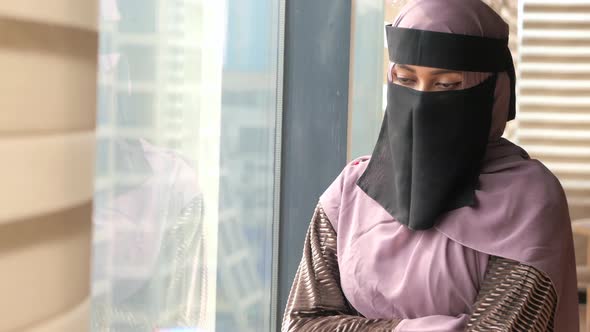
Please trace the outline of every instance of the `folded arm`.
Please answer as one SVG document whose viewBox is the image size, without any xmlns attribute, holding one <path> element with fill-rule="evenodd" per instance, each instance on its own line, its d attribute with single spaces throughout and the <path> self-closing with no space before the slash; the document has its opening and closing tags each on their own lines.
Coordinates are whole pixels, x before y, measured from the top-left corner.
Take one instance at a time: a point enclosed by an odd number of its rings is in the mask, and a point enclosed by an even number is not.
<svg viewBox="0 0 590 332">
<path fill-rule="evenodd" d="M 556 293 L 548 277 L 534 268 L 502 258 L 491 257 L 487 272 L 472 312 L 456 316 L 446 316 L 442 315 L 422 317 L 414 319 L 367 319 L 357 312 L 347 301 L 342 291 L 336 251 L 336 233 L 321 206 L 317 205 L 305 240 L 303 256 L 292 287 L 282 325 L 282 332 L 386 332 L 431 332 L 492 331 L 499 332 L 534 331 L 553 331 L 553 318 L 557 302 Z"/>
<path fill-rule="evenodd" d="M 399 322 L 399 320 L 378 320 L 364 318 L 351 307 L 346 300 L 340 285 L 340 278 L 336 254 L 336 233 L 320 205 L 315 210 L 314 215 L 305 240 L 304 251 L 291 291 L 283 321 L 282 332 L 370 332 L 391 332 Z"/>
</svg>

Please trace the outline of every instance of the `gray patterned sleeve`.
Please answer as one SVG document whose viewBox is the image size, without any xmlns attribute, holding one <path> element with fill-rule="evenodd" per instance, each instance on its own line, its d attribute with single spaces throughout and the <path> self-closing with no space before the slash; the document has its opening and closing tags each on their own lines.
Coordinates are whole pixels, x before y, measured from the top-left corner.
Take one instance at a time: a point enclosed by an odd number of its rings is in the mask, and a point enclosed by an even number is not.
<svg viewBox="0 0 590 332">
<path fill-rule="evenodd" d="M 472 332 L 498 331 L 513 332 L 521 331 L 534 332 L 554 332 L 554 317 L 557 304 L 557 295 L 548 276 L 532 267 L 507 259 L 496 257 L 492 257 L 489 262 L 486 275 L 475 304 L 474 309 L 467 327 L 467 331 Z"/>
<path fill-rule="evenodd" d="M 399 320 L 378 320 L 364 318 L 354 310 L 346 300 L 340 285 L 340 279 L 336 253 L 336 234 L 321 206 L 317 205 L 305 240 L 303 256 L 292 287 L 282 325 L 282 332 L 326 332 L 330 331 L 347 332 L 391 332 L 398 324 Z"/>
</svg>

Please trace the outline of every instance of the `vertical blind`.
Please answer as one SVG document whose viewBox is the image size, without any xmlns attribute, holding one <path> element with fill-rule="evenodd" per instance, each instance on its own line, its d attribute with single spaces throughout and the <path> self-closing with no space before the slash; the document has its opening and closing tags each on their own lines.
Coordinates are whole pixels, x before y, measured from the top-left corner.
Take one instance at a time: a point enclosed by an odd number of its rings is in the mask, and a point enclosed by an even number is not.
<svg viewBox="0 0 590 332">
<path fill-rule="evenodd" d="M 86 331 L 88 322 L 89 270 L 93 174 L 97 36 L 96 25 L 97 1 L 55 0 L 40 1 L 26 0 L 22 1 L 4 1 L 0 3 L 0 88 L 3 94 L 0 103 L 0 153 L 3 157 L 0 166 L 0 202 L 0 271 L 2 278 L 0 285 L 0 311 L 2 315 L 0 331 Z"/>
</svg>

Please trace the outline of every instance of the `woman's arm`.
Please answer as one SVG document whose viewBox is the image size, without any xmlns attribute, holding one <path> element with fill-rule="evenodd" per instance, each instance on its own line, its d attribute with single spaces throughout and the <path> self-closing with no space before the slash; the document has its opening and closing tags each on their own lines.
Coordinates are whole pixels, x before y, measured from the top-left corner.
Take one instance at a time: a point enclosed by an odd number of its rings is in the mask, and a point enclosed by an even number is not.
<svg viewBox="0 0 590 332">
<path fill-rule="evenodd" d="M 282 325 L 282 332 L 351 332 L 355 331 L 362 332 L 435 332 L 487 331 L 506 332 L 528 331 L 553 332 L 553 319 L 557 303 L 557 295 L 548 277 L 534 268 L 514 261 L 491 256 L 486 274 L 471 315 L 467 313 L 455 317 L 442 315 L 400 320 L 396 319 L 382 320 L 364 318 L 351 307 L 346 300 L 341 288 L 336 252 L 336 234 L 322 208 L 318 204 L 305 240 L 303 256 L 292 287 Z"/>
<path fill-rule="evenodd" d="M 557 295 L 549 278 L 534 268 L 515 261 L 497 257 L 491 257 L 488 265 L 486 274 L 471 315 L 461 315 L 457 317 L 439 316 L 433 316 L 414 319 L 405 319 L 396 327 L 395 332 L 410 332 L 458 331 L 479 332 L 489 331 L 500 332 L 554 332 L 554 317 L 557 304 Z M 445 325 L 444 330 L 441 325 Z"/>
<path fill-rule="evenodd" d="M 467 331 L 530 331 L 549 332 L 554 331 L 554 317 L 557 305 L 557 294 L 548 276 L 534 268 L 520 263 L 502 258 L 492 257 L 488 265 L 485 279 L 480 291 L 467 327 Z"/>
<path fill-rule="evenodd" d="M 336 234 L 329 220 L 319 204 L 315 210 L 306 238 L 304 246 L 304 252 L 290 294 L 282 326 L 282 332 L 334 332 L 391 332 L 399 322 L 399 320 L 382 320 L 368 319 L 361 316 L 348 304 L 341 289 L 339 272 L 336 254 Z"/>
</svg>

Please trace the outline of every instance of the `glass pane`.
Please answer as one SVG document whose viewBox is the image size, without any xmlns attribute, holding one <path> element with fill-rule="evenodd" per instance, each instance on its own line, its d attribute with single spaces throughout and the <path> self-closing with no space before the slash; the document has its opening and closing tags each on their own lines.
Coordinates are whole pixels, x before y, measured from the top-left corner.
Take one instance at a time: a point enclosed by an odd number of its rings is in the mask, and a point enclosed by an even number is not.
<svg viewBox="0 0 590 332">
<path fill-rule="evenodd" d="M 350 110 L 352 115 L 350 157 L 354 158 L 371 153 L 378 136 L 382 113 L 381 105 L 382 101 L 381 89 L 382 67 L 383 62 L 382 53 L 378 51 L 383 45 L 384 35 L 383 19 L 385 3 L 380 1 L 354 1 L 353 16 L 352 42 L 350 76 L 350 89 L 351 99 Z"/>
<path fill-rule="evenodd" d="M 371 154 L 379 133 L 383 115 L 386 105 L 385 99 L 386 79 L 386 73 L 389 60 L 387 54 L 384 32 L 386 24 L 390 24 L 399 10 L 407 1 L 403 0 L 381 0 L 371 1 L 353 0 L 353 18 L 350 78 L 350 86 L 351 102 L 350 106 L 351 118 L 351 139 L 349 159 Z"/>
<path fill-rule="evenodd" d="M 92 331 L 134 332 L 141 331 L 270 331 L 273 235 L 275 159 L 278 76 L 279 0 L 101 0 L 97 148 L 94 224 Z"/>
</svg>

